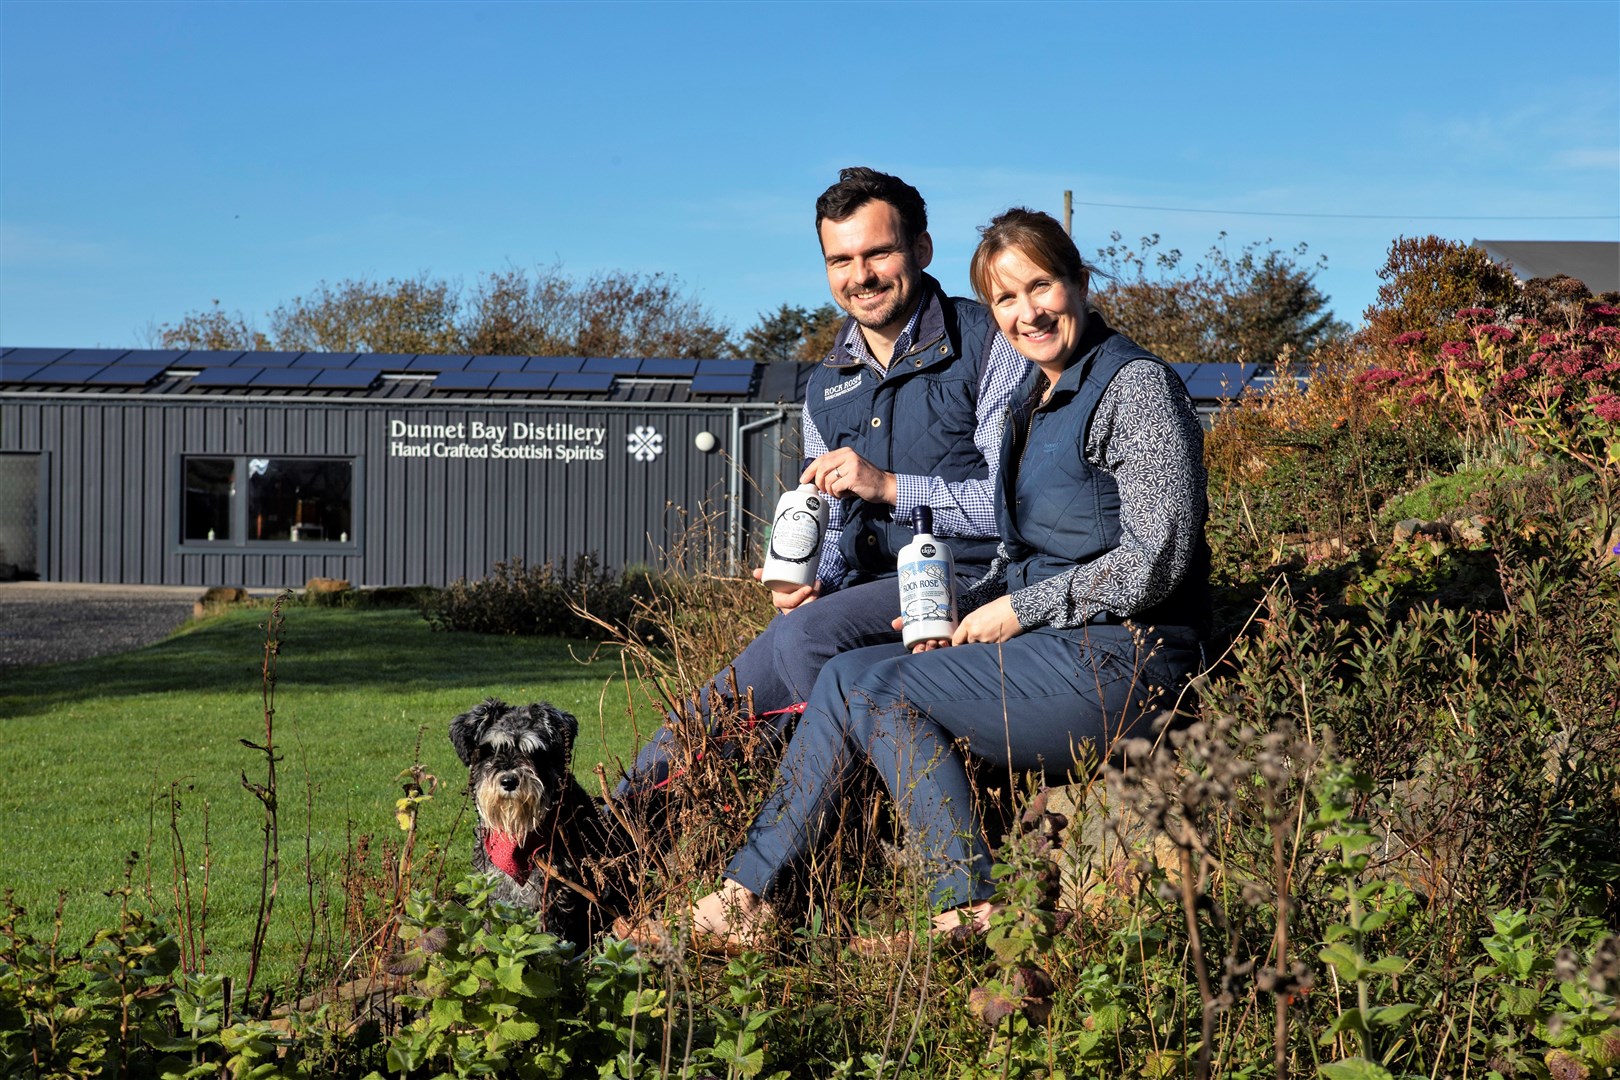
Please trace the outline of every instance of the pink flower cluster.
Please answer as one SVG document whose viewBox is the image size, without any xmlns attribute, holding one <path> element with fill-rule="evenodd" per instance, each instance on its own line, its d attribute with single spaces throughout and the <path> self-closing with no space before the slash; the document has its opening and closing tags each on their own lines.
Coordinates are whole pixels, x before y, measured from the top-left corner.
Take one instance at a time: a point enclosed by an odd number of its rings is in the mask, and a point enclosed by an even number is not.
<svg viewBox="0 0 1620 1080">
<path fill-rule="evenodd" d="M 1455 317 L 1459 320 L 1467 322 L 1496 318 L 1496 311 L 1490 308 L 1480 307 L 1469 307 L 1458 310 Z"/>
</svg>

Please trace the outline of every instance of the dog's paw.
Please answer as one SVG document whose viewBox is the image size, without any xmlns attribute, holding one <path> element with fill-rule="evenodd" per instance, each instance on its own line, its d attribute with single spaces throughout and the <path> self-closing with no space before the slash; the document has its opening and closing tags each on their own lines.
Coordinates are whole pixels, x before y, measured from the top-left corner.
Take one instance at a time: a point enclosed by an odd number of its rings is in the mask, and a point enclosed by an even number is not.
<svg viewBox="0 0 1620 1080">
<path fill-rule="evenodd" d="M 407 950 L 393 954 L 385 963 L 385 969 L 391 974 L 404 976 L 415 975 L 426 965 L 428 956 L 441 950 L 447 939 L 447 931 L 441 927 L 435 927 L 424 932 L 418 937 L 413 947 Z"/>
</svg>

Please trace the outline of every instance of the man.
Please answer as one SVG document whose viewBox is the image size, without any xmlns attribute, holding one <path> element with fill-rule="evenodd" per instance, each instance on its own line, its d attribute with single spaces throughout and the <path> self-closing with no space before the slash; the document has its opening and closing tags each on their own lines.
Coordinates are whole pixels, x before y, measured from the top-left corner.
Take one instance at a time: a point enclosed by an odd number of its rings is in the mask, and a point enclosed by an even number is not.
<svg viewBox="0 0 1620 1080">
<path fill-rule="evenodd" d="M 848 167 L 816 203 L 816 224 L 832 297 L 848 313 L 833 350 L 810 376 L 802 422 L 806 464 L 799 482 L 812 484 L 835 499 L 814 585 L 772 593 L 779 614 L 729 667 L 740 694 L 752 688 L 755 714 L 773 713 L 805 700 L 822 666 L 840 651 L 900 640 L 892 624 L 899 612 L 895 557 L 910 538 L 913 512 L 920 505 L 932 507 L 934 534 L 948 539 L 962 580 L 977 580 L 996 551 L 994 480 L 1007 406 L 1031 368 L 997 332 L 988 312 L 977 302 L 948 296 L 925 271 L 933 257 L 924 201 L 916 189 L 890 174 Z M 666 725 L 639 754 L 617 792 L 621 797 L 668 776 L 671 731 Z M 729 681 L 724 671 L 705 690 L 704 704 Z M 784 737 L 793 716 L 772 716 Z"/>
</svg>

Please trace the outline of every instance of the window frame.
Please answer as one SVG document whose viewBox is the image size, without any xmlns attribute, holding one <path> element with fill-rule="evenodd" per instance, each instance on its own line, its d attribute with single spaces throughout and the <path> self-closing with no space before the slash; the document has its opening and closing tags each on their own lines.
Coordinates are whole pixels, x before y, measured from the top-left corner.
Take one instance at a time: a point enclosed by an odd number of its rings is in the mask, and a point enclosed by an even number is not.
<svg viewBox="0 0 1620 1080">
<path fill-rule="evenodd" d="M 283 554 L 306 554 L 317 557 L 358 552 L 363 528 L 363 458 L 357 455 L 272 452 L 250 453 L 220 453 L 197 452 L 177 454 L 174 464 L 171 490 L 176 493 L 175 509 L 169 516 L 174 539 L 171 547 L 181 554 L 272 553 Z M 253 460 L 315 462 L 334 462 L 348 465 L 350 469 L 349 531 L 347 539 L 257 540 L 249 535 L 250 507 L 249 463 Z M 230 460 L 237 480 L 235 493 L 229 496 L 229 515 L 231 538 L 209 539 L 188 539 L 185 535 L 187 464 L 195 460 Z"/>
</svg>

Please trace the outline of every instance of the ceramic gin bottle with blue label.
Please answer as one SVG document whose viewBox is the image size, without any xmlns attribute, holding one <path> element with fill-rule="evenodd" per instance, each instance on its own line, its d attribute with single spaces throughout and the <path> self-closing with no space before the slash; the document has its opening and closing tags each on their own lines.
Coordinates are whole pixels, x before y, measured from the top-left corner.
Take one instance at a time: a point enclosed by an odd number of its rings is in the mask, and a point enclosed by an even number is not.
<svg viewBox="0 0 1620 1080">
<path fill-rule="evenodd" d="M 921 506 L 914 511 L 914 538 L 898 554 L 898 566 L 903 642 L 909 648 L 920 641 L 950 638 L 958 623 L 953 556 L 948 546 L 932 535 L 931 507 Z"/>
</svg>

